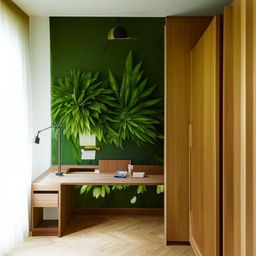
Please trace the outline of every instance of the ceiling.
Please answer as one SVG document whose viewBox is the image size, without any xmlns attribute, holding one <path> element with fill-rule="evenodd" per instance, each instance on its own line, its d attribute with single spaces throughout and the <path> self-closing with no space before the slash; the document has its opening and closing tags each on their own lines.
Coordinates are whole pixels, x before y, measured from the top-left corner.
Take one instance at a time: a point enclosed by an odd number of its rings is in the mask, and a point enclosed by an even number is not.
<svg viewBox="0 0 256 256">
<path fill-rule="evenodd" d="M 231 2 L 231 0 L 12 0 L 29 15 L 42 16 L 116 16 L 139 17 L 163 17 L 171 15 L 213 15 L 217 13 L 222 13 L 223 7 Z"/>
</svg>

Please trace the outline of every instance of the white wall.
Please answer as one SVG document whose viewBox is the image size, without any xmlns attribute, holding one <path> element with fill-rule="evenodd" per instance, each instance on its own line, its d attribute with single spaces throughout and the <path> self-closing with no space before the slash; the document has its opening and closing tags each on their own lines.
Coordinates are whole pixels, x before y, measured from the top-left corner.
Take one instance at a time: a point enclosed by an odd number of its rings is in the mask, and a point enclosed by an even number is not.
<svg viewBox="0 0 256 256">
<path fill-rule="evenodd" d="M 34 135 L 39 130 L 49 126 L 51 123 L 50 108 L 50 71 L 50 40 L 49 17 L 30 16 L 30 32 L 29 36 L 30 46 L 30 64 L 31 68 L 32 106 L 32 129 Z M 51 131 L 50 129 L 40 134 L 40 144 L 33 144 L 32 154 L 33 162 L 33 169 L 32 178 L 34 179 L 40 175 L 43 172 L 48 169 L 51 163 Z"/>
<path fill-rule="evenodd" d="M 31 85 L 32 89 L 31 93 L 32 97 L 32 126 L 33 134 L 36 134 L 38 130 L 48 127 L 51 123 L 50 106 L 51 85 L 50 64 L 50 40 L 49 17 L 30 16 L 30 32 L 29 36 L 30 46 L 30 55 L 31 77 Z M 33 144 L 32 153 L 32 178 L 34 179 L 37 177 L 49 168 L 51 164 L 51 129 L 40 133 L 40 144 Z M 57 219 L 58 213 L 56 208 L 44 208 L 44 219 Z"/>
</svg>

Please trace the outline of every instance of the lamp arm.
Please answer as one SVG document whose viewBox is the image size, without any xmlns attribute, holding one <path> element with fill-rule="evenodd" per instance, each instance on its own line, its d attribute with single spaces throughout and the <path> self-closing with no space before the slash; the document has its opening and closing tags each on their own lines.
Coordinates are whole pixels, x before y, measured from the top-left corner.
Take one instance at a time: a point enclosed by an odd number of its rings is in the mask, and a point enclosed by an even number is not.
<svg viewBox="0 0 256 256">
<path fill-rule="evenodd" d="M 59 126 L 53 125 L 54 126 L 50 126 L 41 130 L 38 131 L 38 134 L 43 131 L 47 130 L 51 128 L 61 128 Z"/>
<path fill-rule="evenodd" d="M 53 125 L 51 126 L 50 126 L 38 131 L 37 136 L 38 137 L 40 132 L 47 130 L 51 128 L 57 128 L 58 130 L 58 170 L 55 174 L 58 176 L 62 176 L 63 174 L 63 172 L 61 170 L 61 126 Z"/>
</svg>

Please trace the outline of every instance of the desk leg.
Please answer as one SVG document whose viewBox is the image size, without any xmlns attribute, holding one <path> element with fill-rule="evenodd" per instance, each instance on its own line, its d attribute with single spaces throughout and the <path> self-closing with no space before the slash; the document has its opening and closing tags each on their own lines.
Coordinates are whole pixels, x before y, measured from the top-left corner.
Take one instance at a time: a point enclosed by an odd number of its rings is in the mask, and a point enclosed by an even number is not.
<svg viewBox="0 0 256 256">
<path fill-rule="evenodd" d="M 73 213 L 73 186 L 71 185 L 60 185 L 59 204 L 59 226 L 58 235 L 59 237 L 63 236 L 64 232 L 72 217 Z"/>
</svg>

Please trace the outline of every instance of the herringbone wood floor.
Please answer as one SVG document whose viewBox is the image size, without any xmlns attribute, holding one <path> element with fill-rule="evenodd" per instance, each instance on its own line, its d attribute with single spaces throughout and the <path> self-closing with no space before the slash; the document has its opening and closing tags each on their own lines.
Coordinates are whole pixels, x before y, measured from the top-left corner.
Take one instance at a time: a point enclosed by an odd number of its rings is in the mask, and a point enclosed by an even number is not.
<svg viewBox="0 0 256 256">
<path fill-rule="evenodd" d="M 162 216 L 143 216 L 103 215 L 88 216 L 84 215 L 82 216 L 76 216 L 72 221 L 66 235 L 62 238 L 52 237 L 28 237 L 25 241 L 20 243 L 11 251 L 6 255 L 11 256 L 168 256 L 194 256 L 192 249 L 188 246 L 164 246 L 164 228 Z"/>
</svg>

